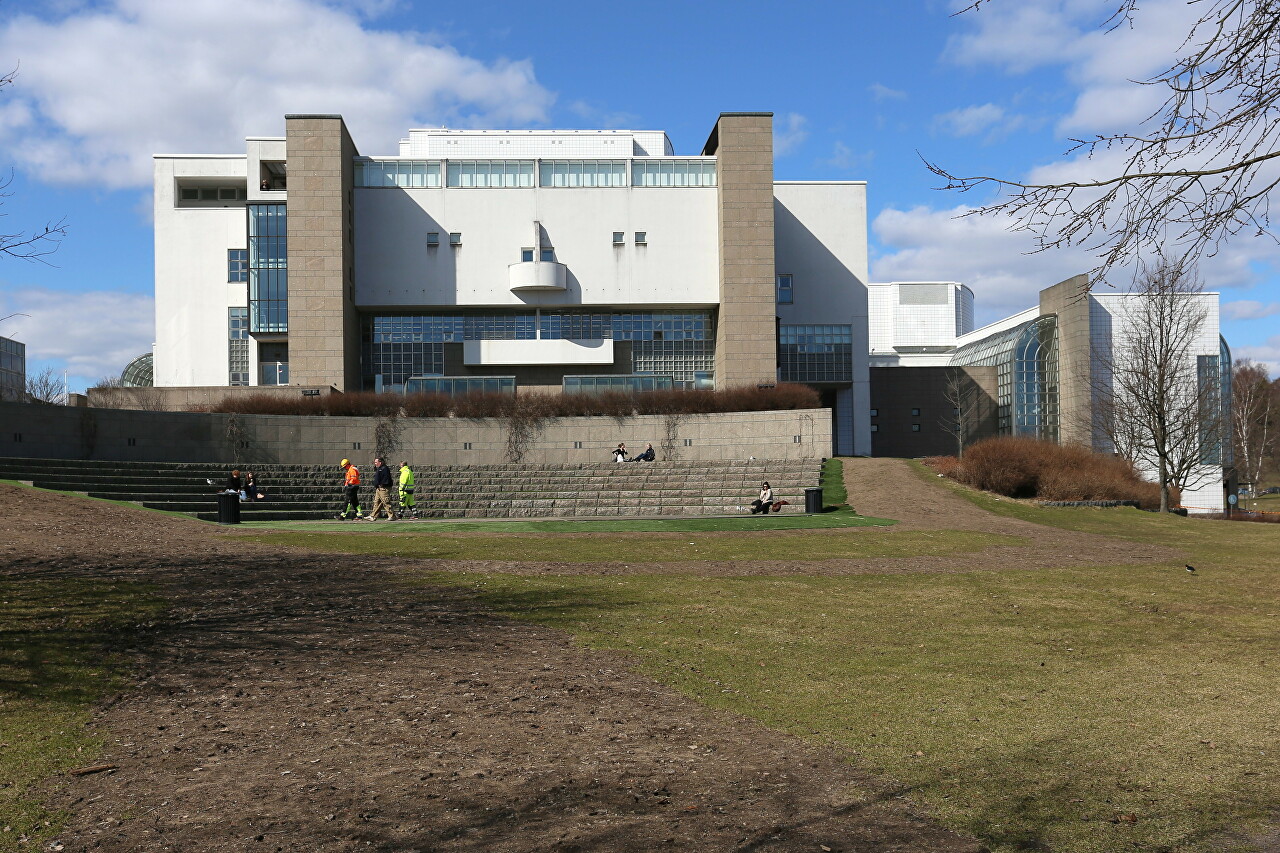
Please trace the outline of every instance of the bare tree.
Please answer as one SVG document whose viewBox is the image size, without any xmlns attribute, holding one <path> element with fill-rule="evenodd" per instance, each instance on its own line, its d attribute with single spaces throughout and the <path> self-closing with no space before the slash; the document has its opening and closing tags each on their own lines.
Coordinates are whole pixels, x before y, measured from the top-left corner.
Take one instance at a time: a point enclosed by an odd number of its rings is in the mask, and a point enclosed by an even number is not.
<svg viewBox="0 0 1280 853">
<path fill-rule="evenodd" d="M 26 376 L 26 400 L 31 403 L 53 405 L 65 405 L 66 401 L 65 384 L 64 378 L 51 367 L 47 367 L 36 374 Z"/>
<path fill-rule="evenodd" d="M 1114 451 L 1156 478 L 1161 490 L 1160 511 L 1169 512 L 1171 488 L 1186 489 L 1220 475 L 1226 435 L 1218 359 L 1200 362 L 1195 346 L 1207 320 L 1207 309 L 1199 296 L 1203 287 L 1193 267 L 1182 262 L 1163 259 L 1145 270 L 1117 322 L 1110 347 L 1095 351 L 1095 371 L 1093 378 L 1094 430 Z"/>
<path fill-rule="evenodd" d="M 1255 486 L 1261 481 L 1265 463 L 1276 450 L 1276 421 L 1280 413 L 1280 400 L 1277 396 L 1277 386 L 1271 382 L 1267 370 L 1262 366 L 1243 359 L 1234 365 L 1232 380 L 1232 435 L 1236 467 L 1243 480 Z"/>
<path fill-rule="evenodd" d="M 61 240 L 66 235 L 67 227 L 64 219 L 53 222 L 48 222 L 43 227 L 29 231 L 20 231 L 9 233 L 0 230 L 0 254 L 23 260 L 44 262 L 45 257 L 57 251 Z M 16 69 L 0 77 L 0 91 L 13 84 L 17 74 Z M 6 191 L 13 181 L 13 174 L 11 169 L 9 177 L 0 182 L 0 201 L 12 194 Z M 0 214 L 1 218 L 7 214 Z"/>
<path fill-rule="evenodd" d="M 963 458 L 965 447 L 978 436 L 982 417 L 981 408 L 984 394 L 977 382 L 962 368 L 954 367 L 946 371 L 943 389 L 943 398 L 950 408 L 950 416 L 945 416 L 939 419 L 939 426 L 954 437 L 956 442 L 956 457 Z"/>
<path fill-rule="evenodd" d="M 960 177 L 926 159 L 926 165 L 947 182 L 945 188 L 963 191 L 993 185 L 1004 191 L 1000 198 L 965 215 L 1001 214 L 1012 218 L 1011 230 L 1028 232 L 1036 236 L 1037 251 L 1082 244 L 1100 259 L 1092 277 L 1101 279 L 1108 270 L 1133 265 L 1173 241 L 1188 255 L 1211 254 L 1237 233 L 1275 238 L 1270 221 L 1270 200 L 1280 181 L 1280 120 L 1280 0 L 1189 0 L 1204 9 L 1165 70 L 1139 84 L 1165 89 L 1167 96 L 1162 106 L 1129 132 L 1074 139 L 1067 155 L 1089 156 L 1114 149 L 1125 152 L 1124 166 L 1115 174 L 1095 180 L 1042 184 L 1025 183 L 993 176 Z M 1138 0 L 1118 0 L 1108 26 L 1134 25 L 1138 18 Z M 975 10 L 991 0 L 977 0 L 963 11 Z"/>
</svg>

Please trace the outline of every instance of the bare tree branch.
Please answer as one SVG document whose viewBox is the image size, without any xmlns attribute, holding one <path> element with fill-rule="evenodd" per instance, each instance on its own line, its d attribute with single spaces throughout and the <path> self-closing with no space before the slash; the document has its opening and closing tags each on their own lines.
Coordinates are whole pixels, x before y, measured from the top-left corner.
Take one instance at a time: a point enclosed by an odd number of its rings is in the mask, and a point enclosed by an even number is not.
<svg viewBox="0 0 1280 853">
<path fill-rule="evenodd" d="M 1280 0 L 1190 0 L 1205 7 L 1165 71 L 1137 84 L 1165 88 L 1166 100 L 1134 132 L 1075 139 L 1066 154 L 1087 160 L 1112 149 L 1126 152 L 1119 172 L 1099 179 L 1050 183 L 1030 183 L 990 176 L 960 176 L 926 158 L 927 168 L 947 182 L 941 189 L 965 192 L 984 186 L 1000 188 L 1002 197 L 965 215 L 1001 215 L 1011 218 L 1010 230 L 1027 232 L 1035 236 L 1035 252 L 1081 245 L 1098 257 L 1090 276 L 1097 280 L 1116 267 L 1132 265 L 1172 242 L 1187 256 L 1212 255 L 1237 233 L 1278 239 L 1272 228 L 1270 200 L 1280 183 L 1280 171 L 1273 162 L 1280 157 Z M 1104 24 L 1110 29 L 1136 21 L 1137 0 L 1122 0 Z M 973 12 L 992 0 L 977 0 L 961 12 Z"/>
<path fill-rule="evenodd" d="M 58 250 L 61 241 L 67 232 L 66 219 L 47 222 L 44 226 L 29 232 L 21 231 L 9 233 L 0 232 L 0 255 L 33 262 L 48 263 L 45 258 Z M 13 181 L 13 172 L 11 168 L 9 177 L 0 182 L 0 204 L 13 194 L 6 191 Z M 0 91 L 14 83 L 18 69 L 14 70 L 0 77 Z M 8 216 L 0 212 L 0 217 Z"/>
</svg>

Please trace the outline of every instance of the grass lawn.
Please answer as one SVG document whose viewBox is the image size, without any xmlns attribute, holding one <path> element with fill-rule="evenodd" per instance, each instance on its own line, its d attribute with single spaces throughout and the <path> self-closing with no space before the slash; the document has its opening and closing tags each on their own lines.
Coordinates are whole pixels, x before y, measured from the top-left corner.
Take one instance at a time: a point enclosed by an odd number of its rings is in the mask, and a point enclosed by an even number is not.
<svg viewBox="0 0 1280 853">
<path fill-rule="evenodd" d="M 124 686 L 124 663 L 113 650 L 115 643 L 158 612 L 159 603 L 148 588 L 133 584 L 5 577 L 0 597 L 0 703 L 0 827 L 0 852 L 38 850 L 40 840 L 53 836 L 62 817 L 45 809 L 31 786 L 80 766 L 93 765 L 101 744 L 85 730 L 91 708 L 109 692 Z"/>
<path fill-rule="evenodd" d="M 1275 816 L 1280 797 L 1280 715 L 1275 711 L 1280 638 L 1280 527 L 1165 517 L 1133 510 L 1047 509 L 969 494 L 972 500 L 1006 516 L 1181 548 L 1199 571 L 1188 574 L 1181 564 L 1078 568 L 1026 572 L 825 577 L 701 577 L 690 575 L 585 577 L 423 573 L 421 582 L 463 585 L 501 613 L 568 631 L 589 646 L 629 651 L 645 672 L 705 702 L 843 750 L 949 825 L 976 834 L 995 851 L 1046 849 L 1084 853 L 1124 850 L 1201 851 L 1234 849 L 1222 834 Z M 871 539 L 876 530 L 808 539 Z"/>
</svg>

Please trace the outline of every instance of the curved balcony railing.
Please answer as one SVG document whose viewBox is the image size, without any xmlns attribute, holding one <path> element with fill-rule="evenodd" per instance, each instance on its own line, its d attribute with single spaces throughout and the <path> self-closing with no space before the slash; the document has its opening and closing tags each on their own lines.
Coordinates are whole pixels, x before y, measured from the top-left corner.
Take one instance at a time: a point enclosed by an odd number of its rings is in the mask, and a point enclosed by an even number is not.
<svg viewBox="0 0 1280 853">
<path fill-rule="evenodd" d="M 537 291 L 563 291 L 567 289 L 567 268 L 564 264 L 552 261 L 533 261 L 516 263 L 509 265 L 510 290 L 514 292 Z"/>
</svg>

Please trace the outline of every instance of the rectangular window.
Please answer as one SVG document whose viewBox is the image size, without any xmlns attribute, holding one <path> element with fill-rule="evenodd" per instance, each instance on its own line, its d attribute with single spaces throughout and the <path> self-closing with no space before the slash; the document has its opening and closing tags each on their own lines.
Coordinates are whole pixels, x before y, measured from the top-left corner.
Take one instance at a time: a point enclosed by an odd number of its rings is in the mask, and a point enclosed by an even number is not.
<svg viewBox="0 0 1280 853">
<path fill-rule="evenodd" d="M 779 377 L 781 381 L 796 382 L 852 382 L 852 325 L 780 325 L 778 343 Z"/>
<path fill-rule="evenodd" d="M 248 251 L 244 249 L 228 249 L 228 282 L 246 282 L 248 278 Z"/>
<path fill-rule="evenodd" d="M 467 161 L 449 161 L 446 170 L 446 186 L 460 188 L 524 188 L 533 186 L 533 161 L 497 160 L 469 160 Z"/>
<path fill-rule="evenodd" d="M 637 158 L 631 161 L 632 185 L 638 187 L 708 187 L 716 185 L 716 164 L 714 158 L 677 160 L 673 159 Z"/>
<path fill-rule="evenodd" d="M 879 431 L 878 430 L 878 425 L 874 424 L 873 423 L 870 427 L 870 431 L 874 433 Z"/>
<path fill-rule="evenodd" d="M 270 204 L 251 204 L 248 208 L 248 266 L 250 330 L 254 332 L 288 332 L 288 288 L 286 204 L 274 203 Z"/>
<path fill-rule="evenodd" d="M 878 417 L 878 409 L 872 408 L 870 411 L 870 416 L 873 417 Z"/>
<path fill-rule="evenodd" d="M 625 242 L 625 236 L 624 232 L 612 232 L 612 241 L 614 245 L 623 245 Z"/>
<path fill-rule="evenodd" d="M 248 318 L 248 307 L 233 307 L 228 309 L 229 361 L 229 386 L 248 386 L 250 382 Z"/>
<path fill-rule="evenodd" d="M 790 274 L 779 274 L 776 276 L 777 286 L 777 304 L 793 304 L 793 276 Z"/>
<path fill-rule="evenodd" d="M 540 249 L 540 261 L 545 262 L 554 262 L 554 248 L 544 247 Z"/>
<path fill-rule="evenodd" d="M 647 244 L 647 232 L 637 231 L 639 232 L 635 232 L 634 238 L 635 244 L 640 245 Z"/>
<path fill-rule="evenodd" d="M 911 408 L 911 415 L 914 417 L 919 417 L 921 409 L 917 408 Z"/>
<path fill-rule="evenodd" d="M 439 232 L 428 232 L 426 238 L 426 245 L 430 247 L 437 247 L 440 242 L 440 236 Z"/>
<path fill-rule="evenodd" d="M 542 160 L 539 165 L 539 186 L 544 187 L 621 187 L 626 185 L 626 162 L 620 160 L 596 161 Z"/>
<path fill-rule="evenodd" d="M 912 432 L 920 432 L 920 424 L 912 424 L 911 426 Z"/>
<path fill-rule="evenodd" d="M 355 175 L 354 186 L 361 187 L 438 188 L 441 184 L 441 167 L 439 161 L 409 160 L 374 160 L 357 158 L 355 165 Z"/>
<path fill-rule="evenodd" d="M 531 263 L 534 258 L 534 250 L 531 248 L 526 248 L 521 250 L 521 262 L 526 263 Z"/>
<path fill-rule="evenodd" d="M 450 232 L 449 237 L 449 242 L 451 246 L 460 246 L 462 243 L 462 236 L 460 232 Z"/>
</svg>

